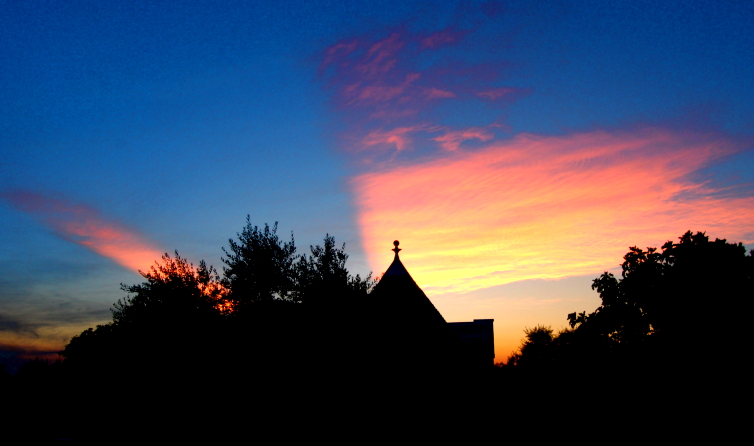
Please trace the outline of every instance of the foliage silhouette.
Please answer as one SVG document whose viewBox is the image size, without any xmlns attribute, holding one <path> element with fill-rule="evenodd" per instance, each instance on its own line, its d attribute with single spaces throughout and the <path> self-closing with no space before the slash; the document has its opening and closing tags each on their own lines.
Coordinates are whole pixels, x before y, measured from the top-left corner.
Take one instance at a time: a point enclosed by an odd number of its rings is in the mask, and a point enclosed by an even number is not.
<svg viewBox="0 0 754 446">
<path fill-rule="evenodd" d="M 345 252 L 345 242 L 340 249 L 336 247 L 334 237 L 327 234 L 324 240 L 324 245 L 310 246 L 311 256 L 301 255 L 296 265 L 296 290 L 297 300 L 311 305 L 328 305 L 341 304 L 350 299 L 364 298 L 377 282 L 371 279 L 371 272 L 363 280 L 358 274 L 354 277 L 349 272 L 345 266 L 348 256 Z"/>
<path fill-rule="evenodd" d="M 312 246 L 310 256 L 297 256 L 293 239 L 285 244 L 277 235 L 277 225 L 252 226 L 247 215 L 246 225 L 225 251 L 224 277 L 220 278 L 216 270 L 202 261 L 197 268 L 176 252 L 174 258 L 167 254 L 147 272 L 140 272 L 145 280 L 142 284 L 120 286 L 129 295 L 112 305 L 113 322 L 88 329 L 72 339 L 61 353 L 69 368 L 81 376 L 118 376 L 139 386 L 159 375 L 177 382 L 208 375 L 218 380 L 249 382 L 251 375 L 263 380 L 280 380 L 291 376 L 299 360 L 325 367 L 342 365 L 347 352 L 356 351 L 357 332 L 363 329 L 351 315 L 359 313 L 363 301 L 374 282 L 369 274 L 365 279 L 350 274 L 346 268 L 345 244 L 337 248 L 334 237 L 326 235 L 323 246 Z M 186 371 L 185 358 L 195 357 L 200 351 L 203 359 Z M 354 333 L 353 337 L 341 336 L 342 329 Z M 167 377 L 179 374 L 180 379 Z M 310 305 L 299 305 L 306 300 Z"/>
<path fill-rule="evenodd" d="M 345 252 L 345 244 L 338 248 L 333 237 L 327 234 L 323 245 L 310 246 L 311 255 L 297 255 L 293 234 L 289 242 L 283 242 L 277 234 L 277 222 L 271 227 L 266 223 L 263 228 L 252 225 L 247 215 L 246 225 L 238 234 L 238 240 L 229 239 L 229 247 L 225 250 L 223 283 L 229 291 L 229 297 L 236 311 L 242 315 L 250 304 L 281 301 L 314 305 L 335 305 L 354 298 L 365 297 L 375 283 L 370 274 L 364 280 L 358 275 L 352 276 L 346 268 L 348 256 Z"/>
<path fill-rule="evenodd" d="M 548 326 L 540 325 L 533 328 L 524 328 L 525 338 L 520 349 L 520 357 L 518 358 L 517 365 L 526 366 L 530 366 L 545 367 L 551 360 L 551 347 L 554 337 L 552 328 Z"/>
<path fill-rule="evenodd" d="M 277 235 L 277 221 L 271 229 L 267 223 L 263 229 L 252 225 L 247 215 L 246 224 L 238 235 L 238 241 L 229 238 L 229 249 L 222 248 L 225 255 L 223 259 L 224 283 L 230 292 L 230 298 L 239 311 L 250 303 L 269 302 L 275 300 L 296 301 L 294 291 L 295 279 L 295 243 L 292 233 L 290 242 L 283 242 Z"/>
<path fill-rule="evenodd" d="M 567 316 L 570 327 L 555 335 L 549 327 L 540 326 L 525 330 L 526 336 L 519 350 L 498 367 L 501 373 L 513 380 L 537 386 L 541 395 L 560 395 L 564 400 L 575 401 L 568 389 L 592 387 L 598 378 L 602 404 L 612 404 L 616 401 L 629 401 L 637 405 L 645 405 L 648 400 L 656 407 L 680 407 L 689 403 L 688 396 L 706 393 L 713 399 L 726 386 L 735 386 L 743 380 L 735 379 L 747 369 L 741 352 L 747 351 L 745 311 L 735 310 L 751 299 L 754 282 L 754 253 L 747 253 L 742 244 L 729 243 L 723 239 L 710 240 L 705 233 L 688 231 L 675 242 L 666 242 L 661 249 L 631 247 L 624 257 L 620 279 L 607 271 L 594 280 L 592 288 L 599 293 L 602 303 L 594 312 L 573 312 Z M 584 393 L 579 397 L 593 400 L 596 396 Z M 696 391 L 690 394 L 688 385 L 693 381 Z M 705 360 L 711 351 L 715 361 Z"/>
<path fill-rule="evenodd" d="M 162 263 L 156 262 L 148 272 L 139 272 L 147 281 L 133 286 L 121 284 L 121 289 L 134 295 L 120 299 L 112 307 L 113 322 L 117 324 L 139 323 L 149 320 L 159 323 L 172 319 L 211 317 L 217 316 L 219 312 L 227 310 L 226 298 L 227 292 L 214 268 L 209 266 L 202 260 L 197 269 L 176 251 L 173 259 L 167 253 L 162 256 Z"/>
<path fill-rule="evenodd" d="M 710 240 L 705 233 L 688 231 L 675 243 L 669 241 L 663 245 L 661 253 L 655 248 L 641 249 L 633 246 L 624 257 L 621 280 L 617 279 L 611 273 L 605 272 L 593 282 L 592 288 L 599 292 L 603 304 L 592 313 L 572 313 L 568 315 L 569 324 L 580 331 L 609 339 L 612 343 L 625 345 L 639 344 L 653 338 L 685 345 L 700 342 L 707 345 L 714 334 L 730 329 L 731 318 L 736 319 L 736 315 L 731 313 L 726 321 L 719 318 L 704 318 L 705 334 L 698 330 L 700 314 L 705 308 L 723 301 L 734 302 L 751 297 L 754 273 L 754 260 L 741 243 L 729 243 L 724 239 Z"/>
<path fill-rule="evenodd" d="M 209 352 L 216 350 L 211 347 L 222 339 L 222 322 L 227 311 L 226 292 L 216 271 L 202 261 L 197 269 L 176 252 L 174 258 L 167 254 L 146 272 L 140 271 L 146 282 L 129 286 L 121 284 L 121 289 L 130 294 L 115 303 L 112 308 L 113 322 L 88 329 L 71 339 L 60 354 L 64 357 L 66 366 L 80 380 L 96 382 L 106 376 L 129 383 L 124 388 L 136 392 L 152 386 L 155 380 L 170 380 L 175 383 L 185 382 L 204 370 L 208 363 L 189 371 L 184 370 L 184 361 L 198 351 Z"/>
</svg>

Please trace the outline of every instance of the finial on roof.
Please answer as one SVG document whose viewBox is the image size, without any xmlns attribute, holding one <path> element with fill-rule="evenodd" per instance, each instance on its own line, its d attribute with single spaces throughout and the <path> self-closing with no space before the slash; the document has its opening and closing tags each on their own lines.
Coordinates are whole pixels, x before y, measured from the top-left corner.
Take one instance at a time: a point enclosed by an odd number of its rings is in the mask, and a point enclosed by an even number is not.
<svg viewBox="0 0 754 446">
<path fill-rule="evenodd" d="M 395 248 L 391 250 L 395 252 L 396 256 L 399 254 L 397 253 L 403 249 L 399 248 L 398 247 L 400 242 L 397 240 L 396 239 L 393 243 L 394 247 Z"/>
</svg>

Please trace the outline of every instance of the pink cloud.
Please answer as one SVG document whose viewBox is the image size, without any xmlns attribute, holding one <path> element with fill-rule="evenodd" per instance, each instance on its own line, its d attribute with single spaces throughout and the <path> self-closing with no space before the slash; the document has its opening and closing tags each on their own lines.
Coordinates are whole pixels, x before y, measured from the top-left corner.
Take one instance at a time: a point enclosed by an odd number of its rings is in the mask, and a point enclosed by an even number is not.
<svg viewBox="0 0 754 446">
<path fill-rule="evenodd" d="M 361 62 L 355 65 L 355 70 L 362 73 L 369 78 L 374 78 L 384 75 L 392 69 L 397 62 L 396 55 L 405 43 L 397 32 L 389 37 L 371 45 L 364 58 Z"/>
<path fill-rule="evenodd" d="M 0 196 L 15 208 L 33 216 L 52 229 L 65 240 L 78 244 L 131 270 L 147 270 L 157 260 L 161 258 L 162 252 L 136 232 L 102 217 L 98 211 L 86 205 L 76 204 L 64 200 L 26 191 L 13 191 L 0 194 Z"/>
<path fill-rule="evenodd" d="M 425 94 L 428 99 L 453 98 L 457 96 L 452 92 L 433 87 L 425 89 Z"/>
<path fill-rule="evenodd" d="M 420 47 L 423 49 L 433 49 L 460 41 L 469 31 L 458 31 L 451 28 L 445 30 L 433 33 L 420 40 Z"/>
<path fill-rule="evenodd" d="M 338 43 L 329 47 L 325 51 L 325 55 L 322 62 L 320 66 L 320 71 L 333 62 L 337 59 L 341 57 L 349 54 L 356 50 L 358 46 L 358 41 L 354 40 L 353 41 L 341 42 Z"/>
<path fill-rule="evenodd" d="M 362 149 L 369 148 L 375 146 L 394 146 L 397 151 L 402 151 L 409 148 L 412 140 L 410 135 L 419 131 L 427 130 L 427 126 L 412 126 L 408 127 L 401 127 L 388 130 L 375 130 L 366 135 L 362 140 Z"/>
<path fill-rule="evenodd" d="M 518 90 L 511 88 L 495 88 L 492 89 L 476 93 L 477 96 L 489 99 L 490 100 L 496 100 L 500 98 L 515 92 Z"/>
<path fill-rule="evenodd" d="M 476 152 L 457 151 L 436 161 L 361 175 L 353 179 L 362 237 L 371 265 L 377 272 L 390 263 L 390 241 L 399 238 L 410 262 L 409 268 L 418 284 L 434 295 L 449 292 L 464 292 L 527 279 L 552 279 L 598 273 L 618 265 L 628 246 L 654 246 L 690 230 L 704 230 L 713 236 L 746 243 L 754 242 L 754 197 L 725 197 L 707 185 L 687 181 L 689 174 L 738 149 L 735 144 L 711 135 L 685 134 L 647 129 L 628 133 L 601 131 L 555 137 L 522 134 L 510 141 L 496 142 Z"/>
<path fill-rule="evenodd" d="M 347 89 L 346 94 L 350 94 L 355 97 L 350 101 L 351 104 L 358 103 L 363 104 L 367 103 L 386 102 L 402 95 L 411 85 L 415 81 L 420 77 L 420 73 L 408 73 L 402 82 L 397 85 L 389 86 L 391 85 L 378 84 L 362 86 L 358 84 L 351 86 Z"/>
<path fill-rule="evenodd" d="M 490 140 L 494 137 L 492 133 L 487 130 L 478 128 L 469 129 L 458 131 L 447 131 L 442 135 L 433 139 L 446 151 L 456 151 L 464 141 L 475 139 L 485 142 Z"/>
<path fill-rule="evenodd" d="M 509 103 L 522 95 L 515 94 L 519 89 L 498 87 L 502 71 L 508 69 L 508 65 L 497 61 L 474 64 L 458 61 L 449 62 L 446 56 L 440 57 L 435 56 L 446 45 L 458 43 L 469 34 L 470 30 L 459 31 L 452 27 L 427 35 L 414 34 L 403 29 L 389 33 L 386 38 L 372 39 L 365 37 L 340 41 L 324 50 L 322 65 L 331 69 L 320 69 L 320 74 L 329 81 L 329 85 L 334 91 L 333 99 L 351 129 L 345 131 L 350 133 L 356 128 L 363 132 L 360 139 L 371 140 L 386 127 L 411 127 L 427 121 L 432 111 L 442 101 L 460 101 L 479 97 L 498 99 L 504 96 Z M 407 147 L 397 136 L 392 142 L 398 147 Z M 362 151 L 363 146 L 357 148 L 349 147 L 349 151 Z M 378 144 L 370 144 L 377 150 Z"/>
</svg>

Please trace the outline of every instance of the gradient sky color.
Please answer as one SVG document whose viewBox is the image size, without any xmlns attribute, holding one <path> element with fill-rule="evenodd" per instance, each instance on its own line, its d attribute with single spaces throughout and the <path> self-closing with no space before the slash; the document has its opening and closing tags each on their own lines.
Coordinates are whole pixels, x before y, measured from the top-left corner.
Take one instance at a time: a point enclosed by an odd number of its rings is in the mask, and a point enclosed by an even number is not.
<svg viewBox="0 0 754 446">
<path fill-rule="evenodd" d="M 346 245 L 353 273 L 381 272 L 390 264 L 393 239 L 400 239 L 404 264 L 448 321 L 495 318 L 497 360 L 503 360 L 519 344 L 524 328 L 540 324 L 565 327 L 567 313 L 594 309 L 600 302 L 589 283 L 605 270 L 616 270 L 629 246 L 657 246 L 690 230 L 754 246 L 754 29 L 754 5 L 746 1 L 605 1 L 437 2 L 375 0 L 368 2 L 250 2 L 44 1 L 4 2 L 0 25 L 0 148 L 0 341 L 1 361 L 18 355 L 54 353 L 82 329 L 110 320 L 109 306 L 123 295 L 118 285 L 141 282 L 137 272 L 174 249 L 197 264 L 201 259 L 220 267 L 221 247 L 240 230 L 248 213 L 254 225 L 279 221 L 282 236 L 293 231 L 301 253 L 330 233 Z"/>
</svg>

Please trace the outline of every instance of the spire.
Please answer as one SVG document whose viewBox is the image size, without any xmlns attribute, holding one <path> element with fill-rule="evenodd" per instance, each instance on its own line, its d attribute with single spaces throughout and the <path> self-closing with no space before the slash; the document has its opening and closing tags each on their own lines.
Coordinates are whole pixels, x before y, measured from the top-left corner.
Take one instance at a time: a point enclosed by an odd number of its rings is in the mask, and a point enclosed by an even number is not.
<svg viewBox="0 0 754 446">
<path fill-rule="evenodd" d="M 410 276 L 408 272 L 401 262 L 399 258 L 399 253 L 402 249 L 398 247 L 400 243 L 397 239 L 393 242 L 394 248 L 391 250 L 395 252 L 394 260 L 387 270 L 382 276 L 385 277 L 395 275 L 405 275 Z"/>
</svg>

